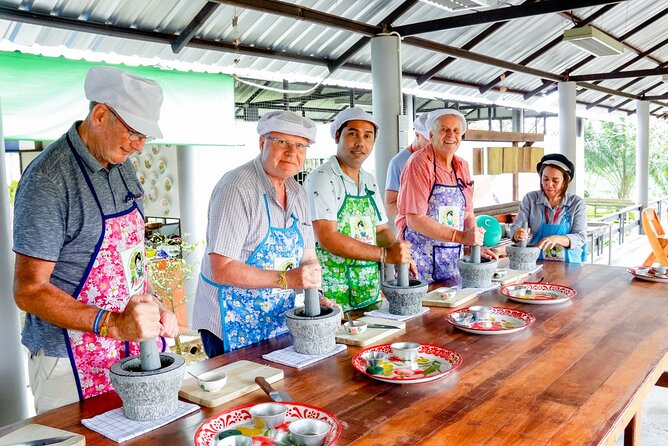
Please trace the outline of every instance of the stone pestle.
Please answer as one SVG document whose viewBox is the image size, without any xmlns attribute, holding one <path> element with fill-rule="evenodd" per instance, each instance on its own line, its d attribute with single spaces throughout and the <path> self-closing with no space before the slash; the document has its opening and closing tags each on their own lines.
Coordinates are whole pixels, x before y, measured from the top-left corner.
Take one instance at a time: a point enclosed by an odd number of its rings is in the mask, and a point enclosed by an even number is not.
<svg viewBox="0 0 668 446">
<path fill-rule="evenodd" d="M 518 245 L 522 248 L 526 248 L 527 246 L 528 238 L 520 241 L 520 245 Z M 526 232 L 528 229 L 528 222 L 523 222 L 522 225 L 522 229 Z"/>
<path fill-rule="evenodd" d="M 151 371 L 160 369 L 161 365 L 160 354 L 158 350 L 155 337 L 150 339 L 140 342 L 140 355 L 141 369 L 144 371 Z"/>
<path fill-rule="evenodd" d="M 394 265 L 386 263 L 384 263 L 381 269 L 383 276 L 381 282 L 386 281 L 393 280 L 395 276 L 395 270 Z"/>
<path fill-rule="evenodd" d="M 304 315 L 308 317 L 314 317 L 319 316 L 321 311 L 319 301 L 318 290 L 315 288 L 305 289 L 305 304 Z"/>
<path fill-rule="evenodd" d="M 399 266 L 398 281 L 398 285 L 401 287 L 408 287 L 409 285 L 409 265 L 407 264 L 400 264 Z"/>
<path fill-rule="evenodd" d="M 481 262 L 481 247 L 479 246 L 471 246 L 471 253 L 470 262 L 476 264 L 482 263 Z"/>
</svg>

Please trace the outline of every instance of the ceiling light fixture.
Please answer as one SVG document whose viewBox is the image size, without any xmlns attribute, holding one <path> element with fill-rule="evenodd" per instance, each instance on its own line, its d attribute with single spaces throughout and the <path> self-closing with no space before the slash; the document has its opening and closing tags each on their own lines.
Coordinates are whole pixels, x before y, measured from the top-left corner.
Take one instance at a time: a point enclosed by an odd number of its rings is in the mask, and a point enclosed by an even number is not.
<svg viewBox="0 0 668 446">
<path fill-rule="evenodd" d="M 624 47 L 622 43 L 591 25 L 573 28 L 564 31 L 563 40 L 571 43 L 590 53 L 595 56 L 618 55 L 623 53 Z"/>
</svg>

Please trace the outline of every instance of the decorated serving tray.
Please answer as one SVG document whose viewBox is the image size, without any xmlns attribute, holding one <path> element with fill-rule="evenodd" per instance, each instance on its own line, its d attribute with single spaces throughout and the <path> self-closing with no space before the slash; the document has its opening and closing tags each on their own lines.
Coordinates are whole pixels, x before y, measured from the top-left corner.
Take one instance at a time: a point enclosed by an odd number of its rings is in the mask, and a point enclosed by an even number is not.
<svg viewBox="0 0 668 446">
<path fill-rule="evenodd" d="M 641 280 L 649 281 L 654 282 L 668 283 L 668 274 L 658 274 L 646 267 L 640 267 L 636 268 L 628 268 L 627 271 L 631 273 L 635 277 Z"/>
<path fill-rule="evenodd" d="M 194 440 L 196 446 L 216 446 L 219 436 L 224 437 L 228 434 L 234 434 L 252 437 L 254 446 L 258 445 L 267 446 L 294 446 L 288 428 L 290 422 L 304 418 L 313 418 L 325 421 L 332 426 L 325 440 L 324 445 L 333 445 L 343 430 L 342 423 L 330 412 L 310 405 L 290 402 L 292 403 L 281 403 L 288 407 L 284 423 L 271 429 L 261 429 L 254 426 L 249 411 L 256 403 L 230 409 L 219 413 L 205 421 L 196 432 Z"/>
<path fill-rule="evenodd" d="M 457 328 L 466 332 L 477 334 L 493 335 L 514 333 L 526 329 L 536 321 L 535 317 L 530 313 L 515 309 L 500 307 L 492 307 L 492 315 L 483 321 L 473 321 L 472 315 L 469 309 L 462 309 L 451 312 L 446 317 L 446 321 Z"/>
<path fill-rule="evenodd" d="M 428 344 L 421 344 L 418 350 L 418 359 L 404 361 L 393 355 L 390 344 L 368 347 L 355 355 L 352 360 L 353 367 L 362 373 L 374 379 L 389 383 L 402 384 L 413 384 L 431 381 L 443 378 L 462 363 L 462 358 L 459 354 L 452 350 Z M 381 373 L 375 374 L 367 372 L 370 365 L 368 358 L 369 354 L 374 352 L 381 352 L 387 355 L 378 362 L 377 366 L 383 369 Z"/>
<path fill-rule="evenodd" d="M 503 286 L 499 291 L 509 299 L 516 302 L 531 304 L 547 305 L 548 304 L 557 304 L 569 301 L 572 298 L 578 294 L 573 288 L 566 286 L 556 284 L 524 282 L 520 284 Z M 508 291 L 517 285 L 521 285 L 527 288 L 525 296 L 514 296 Z"/>
</svg>

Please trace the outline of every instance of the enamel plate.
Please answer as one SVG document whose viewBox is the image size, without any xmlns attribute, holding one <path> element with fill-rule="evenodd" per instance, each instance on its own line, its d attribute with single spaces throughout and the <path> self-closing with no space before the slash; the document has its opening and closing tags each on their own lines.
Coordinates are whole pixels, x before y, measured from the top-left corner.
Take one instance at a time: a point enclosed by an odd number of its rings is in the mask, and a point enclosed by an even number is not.
<svg viewBox="0 0 668 446">
<path fill-rule="evenodd" d="M 469 322 L 470 318 L 465 317 L 470 313 L 468 309 L 462 309 L 451 312 L 446 317 L 446 321 L 457 328 L 466 332 L 477 334 L 493 335 L 514 333 L 526 329 L 535 322 L 535 317 L 530 313 L 515 309 L 500 307 L 492 307 L 492 316 L 484 321 Z"/>
<path fill-rule="evenodd" d="M 563 285 L 543 283 L 533 283 L 527 282 L 519 284 L 511 284 L 504 286 L 499 290 L 502 294 L 512 301 L 529 304 L 537 304 L 542 305 L 557 304 L 569 301 L 573 297 L 578 293 L 572 288 Z M 526 295 L 522 296 L 511 296 L 508 290 L 509 287 L 517 286 L 520 285 L 527 287 Z"/>
<path fill-rule="evenodd" d="M 405 361 L 393 356 L 390 344 L 385 344 L 366 348 L 354 356 L 352 360 L 353 367 L 362 373 L 374 379 L 389 383 L 402 384 L 410 384 L 426 382 L 442 378 L 461 364 L 462 360 L 461 356 L 452 350 L 427 344 L 420 344 L 417 360 Z M 382 368 L 382 372 L 375 374 L 367 373 L 370 363 L 366 358 L 370 352 L 382 352 L 388 355 L 379 362 L 378 366 Z"/>
<path fill-rule="evenodd" d="M 634 268 L 628 268 L 627 271 L 631 273 L 635 277 L 641 280 L 649 281 L 654 282 L 668 283 L 668 274 L 657 274 L 650 270 L 647 270 L 647 272 L 641 272 Z"/>
</svg>

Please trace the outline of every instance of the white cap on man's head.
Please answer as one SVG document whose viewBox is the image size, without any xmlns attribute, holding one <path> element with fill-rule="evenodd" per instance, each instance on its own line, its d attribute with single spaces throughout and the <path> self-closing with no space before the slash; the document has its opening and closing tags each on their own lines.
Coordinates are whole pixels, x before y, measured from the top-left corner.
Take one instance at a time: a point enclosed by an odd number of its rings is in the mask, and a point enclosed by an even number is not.
<svg viewBox="0 0 668 446">
<path fill-rule="evenodd" d="M 159 84 L 155 81 L 137 76 L 126 71 L 111 67 L 93 67 L 87 72 L 84 88 L 86 98 L 90 101 L 106 104 L 114 110 L 130 128 L 149 137 L 161 138 L 163 135 L 158 125 L 160 110 L 163 100 L 163 91 Z"/>
<path fill-rule="evenodd" d="M 316 131 L 316 124 L 311 120 L 296 113 L 289 111 L 273 111 L 264 114 L 257 123 L 257 131 L 259 135 L 263 136 L 271 132 L 277 132 L 306 138 L 311 143 L 315 143 Z"/>
<path fill-rule="evenodd" d="M 375 126 L 376 132 L 379 127 L 378 123 L 374 120 L 372 115 L 357 107 L 352 107 L 339 112 L 334 122 L 330 126 L 330 133 L 332 138 L 336 140 L 336 134 L 346 122 L 353 120 L 360 120 L 369 122 Z"/>
<path fill-rule="evenodd" d="M 426 139 L 429 140 L 429 134 L 430 130 L 426 125 L 426 123 L 429 113 L 423 113 L 414 120 L 413 124 L 414 130 Z"/>
<path fill-rule="evenodd" d="M 459 118 L 461 125 L 461 134 L 465 133 L 467 129 L 467 122 L 465 117 L 462 113 L 457 110 L 453 109 L 439 109 L 433 111 L 429 113 L 426 121 L 426 125 L 428 134 L 431 130 L 435 121 L 442 116 L 447 115 L 453 115 Z"/>
</svg>

